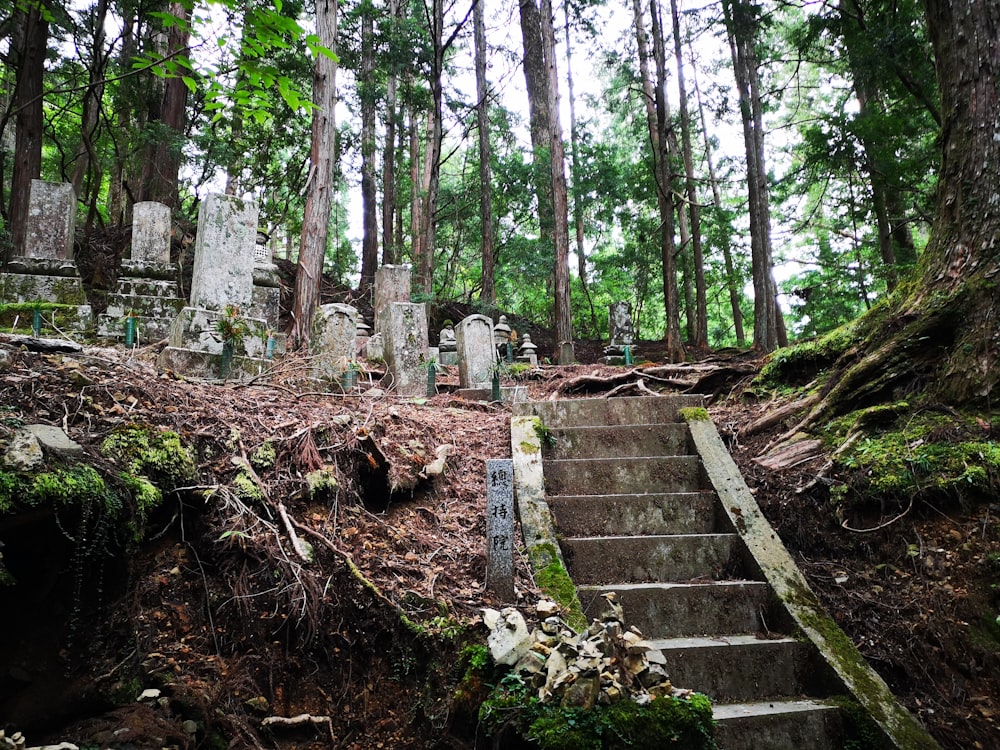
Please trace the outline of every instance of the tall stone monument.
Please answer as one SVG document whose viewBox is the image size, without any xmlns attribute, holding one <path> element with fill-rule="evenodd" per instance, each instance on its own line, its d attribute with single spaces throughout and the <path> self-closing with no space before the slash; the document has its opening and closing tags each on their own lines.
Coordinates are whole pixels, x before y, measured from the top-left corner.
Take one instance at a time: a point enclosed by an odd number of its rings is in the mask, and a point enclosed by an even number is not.
<svg viewBox="0 0 1000 750">
<path fill-rule="evenodd" d="M 387 378 L 391 378 L 391 386 L 399 396 L 422 396 L 426 394 L 427 372 L 429 363 L 428 348 L 428 333 L 425 304 L 416 303 L 390 302 L 381 309 L 379 325 L 383 341 Z"/>
<path fill-rule="evenodd" d="M 11 307 L 7 314 L 30 326 L 34 309 L 38 309 L 46 329 L 84 331 L 93 326 L 93 312 L 87 301 L 74 257 L 73 248 L 77 198 L 70 184 L 31 180 L 28 214 L 25 220 L 25 239 L 22 254 L 11 258 L 4 273 L 0 274 L 0 302 Z M 13 320 L 3 319 L 0 324 L 13 327 Z"/>
<path fill-rule="evenodd" d="M 389 304 L 395 302 L 410 302 L 410 267 L 403 265 L 392 265 L 386 264 L 376 270 L 374 285 L 374 329 L 376 333 L 381 331 L 381 312 Z"/>
<path fill-rule="evenodd" d="M 171 212 L 168 206 L 155 202 L 137 202 L 133 207 L 132 235 L 128 258 L 123 260 L 115 291 L 109 295 L 106 311 L 98 317 L 98 336 L 127 340 L 126 327 L 131 324 L 136 343 L 146 343 L 160 340 L 168 336 L 172 322 L 184 306 L 185 300 L 180 296 L 177 265 L 170 262 Z"/>
<path fill-rule="evenodd" d="M 233 359 L 229 377 L 259 376 L 267 367 L 269 325 L 265 319 L 252 317 L 254 260 L 256 247 L 258 207 L 255 203 L 231 196 L 212 194 L 206 197 L 200 208 L 190 301 L 173 321 L 169 334 L 169 344 L 158 357 L 158 367 L 203 377 L 218 377 L 226 368 L 227 357 Z M 275 353 L 283 353 L 284 339 L 275 335 Z M 226 330 L 232 331 L 238 325 L 240 336 L 227 335 Z"/>
</svg>

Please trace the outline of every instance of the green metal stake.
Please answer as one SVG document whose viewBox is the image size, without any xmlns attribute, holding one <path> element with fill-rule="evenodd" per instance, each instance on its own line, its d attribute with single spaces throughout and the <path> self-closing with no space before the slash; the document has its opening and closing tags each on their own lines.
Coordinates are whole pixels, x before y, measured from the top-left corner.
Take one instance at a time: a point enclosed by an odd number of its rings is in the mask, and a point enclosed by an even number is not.
<svg viewBox="0 0 1000 750">
<path fill-rule="evenodd" d="M 267 338 L 266 345 L 265 358 L 269 360 L 273 359 L 276 343 L 274 336 L 269 334 Z"/>
<path fill-rule="evenodd" d="M 491 400 L 498 403 L 501 399 L 499 370 L 495 369 L 492 376 L 491 393 Z"/>
<path fill-rule="evenodd" d="M 134 316 L 130 315 L 126 317 L 125 324 L 125 344 L 128 348 L 134 346 L 136 342 L 136 322 Z"/>
<path fill-rule="evenodd" d="M 625 365 L 632 365 L 633 361 L 630 346 L 626 345 L 624 348 L 624 361 Z"/>
<path fill-rule="evenodd" d="M 427 376 L 427 387 L 426 394 L 428 397 L 432 397 L 436 395 L 436 363 L 432 361 L 428 363 Z"/>
<path fill-rule="evenodd" d="M 42 316 L 40 308 L 36 307 L 33 309 L 32 326 L 33 334 L 36 338 L 40 336 L 42 324 Z"/>
</svg>

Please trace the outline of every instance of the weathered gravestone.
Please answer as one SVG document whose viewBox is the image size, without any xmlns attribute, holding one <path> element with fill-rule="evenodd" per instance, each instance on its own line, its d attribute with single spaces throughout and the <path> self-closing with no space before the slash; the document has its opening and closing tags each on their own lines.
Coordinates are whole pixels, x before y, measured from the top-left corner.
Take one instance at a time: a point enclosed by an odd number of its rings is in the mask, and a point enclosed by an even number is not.
<svg viewBox="0 0 1000 750">
<path fill-rule="evenodd" d="M 458 357 L 460 389 L 487 389 L 491 387 L 492 375 L 497 362 L 497 352 L 494 341 L 493 326 L 491 319 L 483 315 L 474 314 L 467 317 L 458 323 L 455 329 Z"/>
<path fill-rule="evenodd" d="M 359 311 L 350 305 L 334 303 L 320 306 L 314 314 L 310 350 L 314 356 L 312 369 L 315 377 L 325 380 L 338 380 L 348 369 L 355 358 Z"/>
<path fill-rule="evenodd" d="M 26 222 L 23 255 L 27 257 L 72 260 L 74 256 L 73 247 L 76 216 L 76 196 L 71 184 L 31 180 L 28 215 Z"/>
<path fill-rule="evenodd" d="M 486 588 L 494 593 L 503 601 L 512 602 L 515 597 L 513 559 L 514 531 L 513 461 L 509 459 L 488 459 L 486 463 L 487 483 L 487 505 L 486 509 L 487 549 Z"/>
<path fill-rule="evenodd" d="M 604 350 L 604 361 L 608 364 L 624 364 L 626 357 L 626 348 L 628 348 L 630 356 L 634 357 L 636 351 L 634 347 L 634 331 L 631 314 L 631 305 L 625 301 L 619 301 L 609 306 L 609 344 Z"/>
<path fill-rule="evenodd" d="M 425 304 L 392 302 L 382 308 L 379 326 L 383 340 L 384 356 L 389 384 L 399 396 L 424 396 L 427 388 L 428 348 L 428 336 Z"/>
<path fill-rule="evenodd" d="M 533 367 L 538 367 L 537 350 L 537 346 L 531 341 L 530 334 L 525 332 L 522 337 L 522 341 L 518 351 L 517 361 L 526 363 Z"/>
<path fill-rule="evenodd" d="M 392 302 L 403 302 L 408 303 L 410 299 L 410 267 L 403 265 L 390 265 L 386 264 L 376 270 L 374 285 L 374 320 L 375 332 L 382 331 L 381 322 L 382 310 Z"/>
<path fill-rule="evenodd" d="M 212 310 L 223 310 L 228 304 L 247 312 L 252 302 L 254 257 L 256 249 L 258 210 L 257 203 L 226 195 L 210 194 L 204 200 L 199 213 L 190 299 L 191 307 Z"/>
<path fill-rule="evenodd" d="M 11 258 L 4 273 L 0 273 L 0 302 L 9 306 L 0 323 L 5 328 L 14 328 L 15 318 L 20 328 L 32 325 L 33 308 L 38 309 L 44 328 L 83 331 L 93 326 L 93 312 L 88 304 L 73 254 L 73 246 L 76 211 L 76 196 L 70 184 L 31 180 L 28 214 L 25 220 L 25 236 L 22 254 Z"/>
<path fill-rule="evenodd" d="M 232 356 L 231 377 L 259 376 L 266 366 L 268 324 L 266 320 L 249 316 L 253 298 L 253 280 L 258 210 L 256 203 L 231 196 L 212 194 L 207 196 L 200 209 L 193 272 L 190 305 L 183 308 L 171 325 L 168 346 L 161 352 L 158 362 L 159 367 L 202 377 L 217 377 L 225 368 L 227 359 Z M 284 353 L 284 340 L 276 336 L 276 353 Z M 226 335 L 238 327 L 241 335 Z"/>
<path fill-rule="evenodd" d="M 115 291 L 108 295 L 107 308 L 98 321 L 98 336 L 128 340 L 125 327 L 130 325 L 134 339 L 132 343 L 144 343 L 159 340 L 168 336 L 172 322 L 185 305 L 185 300 L 181 297 L 177 281 L 178 269 L 176 264 L 170 263 L 171 210 L 168 206 L 155 202 L 147 201 L 134 204 L 129 258 L 123 260 Z"/>
</svg>

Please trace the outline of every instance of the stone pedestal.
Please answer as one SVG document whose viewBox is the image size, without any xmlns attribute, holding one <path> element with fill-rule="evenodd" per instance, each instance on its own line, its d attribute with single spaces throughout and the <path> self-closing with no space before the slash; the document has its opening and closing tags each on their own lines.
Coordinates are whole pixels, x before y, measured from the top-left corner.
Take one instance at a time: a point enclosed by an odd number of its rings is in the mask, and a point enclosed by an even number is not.
<svg viewBox="0 0 1000 750">
<path fill-rule="evenodd" d="M 426 394 L 428 358 L 428 336 L 425 304 L 392 302 L 382 308 L 379 325 L 384 345 L 384 357 L 387 369 L 387 376 L 391 378 L 390 385 L 399 396 L 422 396 Z"/>
<path fill-rule="evenodd" d="M 323 380 L 337 380 L 348 368 L 355 358 L 359 313 L 354 307 L 344 304 L 327 304 L 319 307 L 314 315 L 310 343 L 313 376 Z"/>
<path fill-rule="evenodd" d="M 177 265 L 170 263 L 170 208 L 162 204 L 148 201 L 137 203 L 133 208 L 132 238 L 129 259 L 123 260 L 120 275 L 114 292 L 109 294 L 106 311 L 98 317 L 98 336 L 121 340 L 125 337 L 125 321 L 130 315 L 135 321 L 136 342 L 150 343 L 167 337 L 174 319 L 185 305 L 185 300 L 180 296 Z"/>
<path fill-rule="evenodd" d="M 43 332 L 54 334 L 60 331 L 85 331 L 93 327 L 93 313 L 87 301 L 76 264 L 73 259 L 73 245 L 76 210 L 76 199 L 71 185 L 32 180 L 25 231 L 24 254 L 11 258 L 4 273 L 0 274 L 0 322 L 8 331 L 16 325 L 18 330 L 31 330 L 34 309 L 41 311 Z"/>
<path fill-rule="evenodd" d="M 482 389 L 491 387 L 493 370 L 497 361 L 497 354 L 494 342 L 493 325 L 491 319 L 482 315 L 474 314 L 463 319 L 455 328 L 458 358 L 460 388 Z"/>
<path fill-rule="evenodd" d="M 609 306 L 609 344 L 604 350 L 604 363 L 613 365 L 627 364 L 625 353 L 628 346 L 629 354 L 633 361 L 637 352 L 633 343 L 634 339 L 634 330 L 631 317 L 631 305 L 623 300 Z"/>
<path fill-rule="evenodd" d="M 384 265 L 376 270 L 374 285 L 374 327 L 375 332 L 381 331 L 381 312 L 389 304 L 395 302 L 410 302 L 410 267 L 403 265 Z"/>
</svg>

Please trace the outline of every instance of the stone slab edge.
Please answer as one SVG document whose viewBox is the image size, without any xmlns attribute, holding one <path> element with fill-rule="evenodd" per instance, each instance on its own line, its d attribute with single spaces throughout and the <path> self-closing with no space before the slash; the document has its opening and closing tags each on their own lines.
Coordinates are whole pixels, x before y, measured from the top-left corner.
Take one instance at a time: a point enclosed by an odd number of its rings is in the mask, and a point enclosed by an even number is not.
<svg viewBox="0 0 1000 750">
<path fill-rule="evenodd" d="M 845 688 L 878 726 L 888 741 L 901 750 L 941 749 L 938 744 L 915 718 L 897 699 L 883 680 L 870 666 L 853 643 L 827 614 L 773 528 L 764 516 L 720 437 L 714 424 L 701 413 L 684 415 L 691 431 L 693 442 L 702 459 L 707 474 L 726 514 L 739 532 L 766 579 L 790 615 L 835 672 Z"/>
<path fill-rule="evenodd" d="M 511 442 L 514 478 L 515 503 L 520 522 L 521 531 L 537 584 L 540 571 L 557 562 L 564 572 L 568 569 L 561 553 L 556 533 L 554 520 L 545 497 L 541 442 L 535 427 L 541 425 L 541 419 L 535 416 L 514 416 L 511 421 Z M 569 610 L 564 613 L 564 619 L 575 628 L 580 629 L 588 624 L 575 588 L 569 600 L 540 586 L 544 592 Z"/>
</svg>

